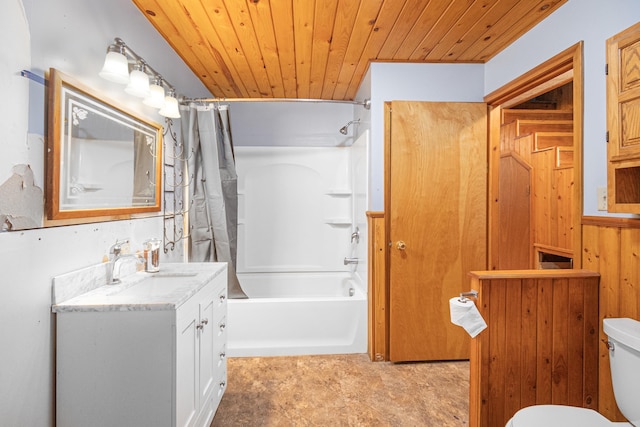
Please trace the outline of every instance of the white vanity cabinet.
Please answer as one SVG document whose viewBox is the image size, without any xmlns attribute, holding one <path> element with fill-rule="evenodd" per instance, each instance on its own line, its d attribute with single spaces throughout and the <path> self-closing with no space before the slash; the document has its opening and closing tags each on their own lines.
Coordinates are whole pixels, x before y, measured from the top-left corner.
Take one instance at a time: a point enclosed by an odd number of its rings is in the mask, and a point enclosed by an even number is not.
<svg viewBox="0 0 640 427">
<path fill-rule="evenodd" d="M 226 280 L 224 286 L 204 289 L 204 295 L 197 300 L 191 299 L 176 312 L 176 352 L 177 369 L 176 373 L 177 405 L 177 426 L 197 426 L 209 424 L 226 387 Z"/>
<path fill-rule="evenodd" d="M 226 319 L 227 277 L 226 264 L 217 265 L 218 270 L 207 272 L 202 263 L 203 271 L 187 276 L 167 276 L 184 284 L 173 288 L 169 278 L 139 284 L 111 294 L 109 289 L 95 289 L 104 295 L 81 296 L 53 307 L 56 314 L 56 417 L 58 426 L 209 426 L 226 387 Z"/>
</svg>

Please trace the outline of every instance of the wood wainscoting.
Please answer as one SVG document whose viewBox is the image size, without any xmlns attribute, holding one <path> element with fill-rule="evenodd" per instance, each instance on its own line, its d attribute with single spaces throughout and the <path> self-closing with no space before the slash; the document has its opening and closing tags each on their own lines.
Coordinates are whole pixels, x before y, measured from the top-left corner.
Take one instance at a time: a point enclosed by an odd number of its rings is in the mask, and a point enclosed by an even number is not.
<svg viewBox="0 0 640 427">
<path fill-rule="evenodd" d="M 600 273 L 601 277 L 600 285 L 599 344 L 599 404 L 598 409 L 601 414 L 613 421 L 621 421 L 625 420 L 617 407 L 612 388 L 606 337 L 602 328 L 602 319 L 613 317 L 628 317 L 640 320 L 640 219 L 601 217 L 582 217 L 583 246 L 582 261 L 583 267 Z"/>
<path fill-rule="evenodd" d="M 613 421 L 625 421 L 617 407 L 612 389 L 606 338 L 602 328 L 602 319 L 610 317 L 628 317 L 640 319 L 640 219 L 601 217 L 582 217 L 582 262 L 583 268 L 600 273 L 598 329 L 598 372 L 597 409 L 603 415 Z M 386 280 L 386 263 L 385 220 L 383 212 L 368 212 L 369 231 L 369 353 L 371 360 L 381 361 L 388 360 L 387 299 Z"/>
<path fill-rule="evenodd" d="M 598 290 L 599 274 L 591 271 L 590 270 L 514 270 L 471 272 L 471 288 L 478 291 L 477 307 L 489 327 L 471 341 L 470 372 L 470 427 L 504 426 L 519 409 L 536 404 L 553 404 L 577 406 L 598 409 Z"/>
<path fill-rule="evenodd" d="M 388 342 L 388 313 L 387 308 L 388 294 L 386 286 L 387 266 L 387 253 L 385 239 L 385 219 L 384 212 L 367 212 L 369 236 L 368 247 L 368 350 L 371 361 L 389 361 Z"/>
</svg>

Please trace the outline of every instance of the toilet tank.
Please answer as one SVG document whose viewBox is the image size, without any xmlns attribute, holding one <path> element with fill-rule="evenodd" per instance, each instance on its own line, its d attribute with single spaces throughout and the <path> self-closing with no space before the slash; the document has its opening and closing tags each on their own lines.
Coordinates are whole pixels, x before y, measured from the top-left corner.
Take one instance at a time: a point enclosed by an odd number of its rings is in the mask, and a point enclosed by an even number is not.
<svg viewBox="0 0 640 427">
<path fill-rule="evenodd" d="M 610 365 L 614 392 L 617 405 L 624 416 L 635 426 L 640 426 L 640 406 L 637 401 L 640 394 L 640 321 L 627 318 L 610 318 L 603 320 L 603 328 L 605 333 L 609 338 L 609 343 L 614 344 L 609 346 Z"/>
</svg>

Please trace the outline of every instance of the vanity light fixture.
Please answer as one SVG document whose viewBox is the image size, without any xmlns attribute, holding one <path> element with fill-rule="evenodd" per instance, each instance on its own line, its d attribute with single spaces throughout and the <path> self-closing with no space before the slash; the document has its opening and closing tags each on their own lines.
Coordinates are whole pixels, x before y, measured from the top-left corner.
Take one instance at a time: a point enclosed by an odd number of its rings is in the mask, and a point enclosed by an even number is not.
<svg viewBox="0 0 640 427">
<path fill-rule="evenodd" d="M 149 94 L 143 101 L 144 104 L 148 106 L 160 109 L 164 107 L 165 99 L 165 92 L 161 77 L 159 76 L 154 78 L 152 82 L 149 86 Z"/>
<path fill-rule="evenodd" d="M 128 60 L 124 53 L 124 45 L 115 43 L 108 46 L 107 53 L 103 67 L 99 74 L 99 76 L 105 79 L 116 83 L 125 84 L 129 82 L 129 75 Z"/>
<path fill-rule="evenodd" d="M 149 82 L 149 77 L 145 71 L 146 67 L 144 61 L 138 61 L 134 66 L 134 68 L 131 72 L 129 78 L 129 82 L 124 91 L 130 94 L 141 98 L 145 98 L 150 95 Z"/>
<path fill-rule="evenodd" d="M 115 38 L 114 44 L 109 45 L 103 67 L 99 74 L 103 79 L 122 84 L 127 84 L 125 91 L 130 94 L 139 97 L 144 98 L 143 103 L 148 106 L 159 109 L 159 114 L 165 117 L 174 118 L 180 118 L 179 107 L 175 88 L 165 80 L 141 57 L 137 54 L 119 38 Z M 133 68 L 129 74 L 130 63 Z M 165 97 L 165 86 L 168 90 Z"/>
<path fill-rule="evenodd" d="M 172 118 L 180 118 L 179 106 L 176 98 L 175 97 L 175 91 L 172 87 L 168 92 L 166 97 L 164 99 L 164 106 L 160 109 L 159 114 L 165 117 Z"/>
</svg>

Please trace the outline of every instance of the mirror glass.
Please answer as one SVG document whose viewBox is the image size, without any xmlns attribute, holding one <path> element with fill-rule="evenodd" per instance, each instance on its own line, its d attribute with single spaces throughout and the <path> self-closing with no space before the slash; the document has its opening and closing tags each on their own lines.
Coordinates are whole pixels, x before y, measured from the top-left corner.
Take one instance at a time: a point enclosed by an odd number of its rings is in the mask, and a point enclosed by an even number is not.
<svg viewBox="0 0 640 427">
<path fill-rule="evenodd" d="M 159 211 L 161 207 L 161 188 L 162 130 L 159 124 L 144 120 L 100 98 L 88 88 L 84 87 L 59 71 L 52 69 L 50 73 L 50 95 L 47 176 L 47 214 L 49 219 L 58 219 L 108 216 Z"/>
</svg>

